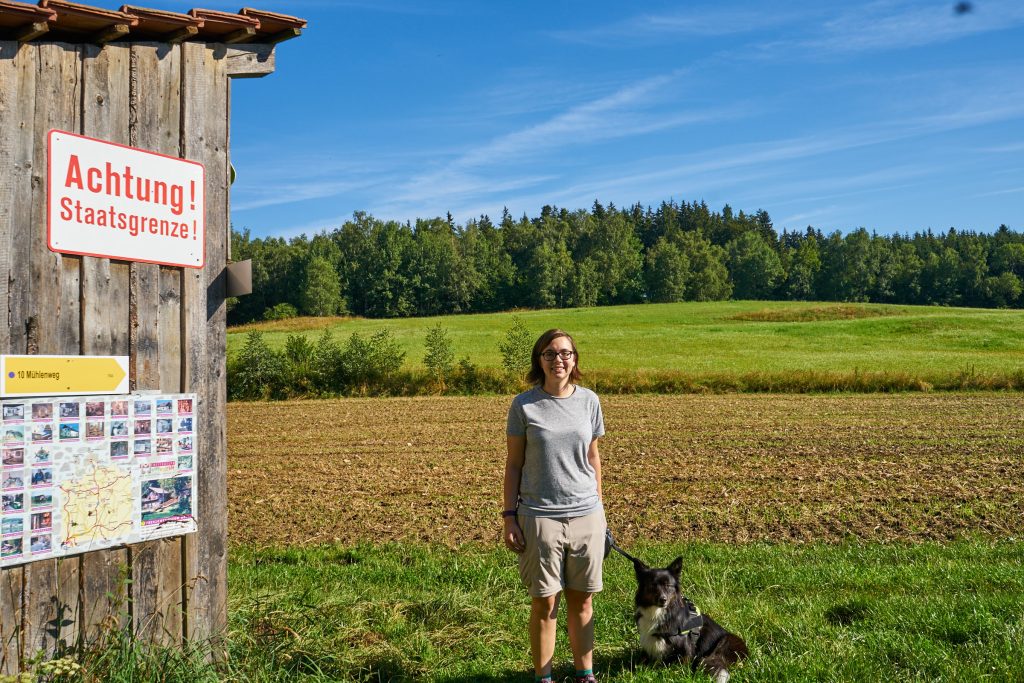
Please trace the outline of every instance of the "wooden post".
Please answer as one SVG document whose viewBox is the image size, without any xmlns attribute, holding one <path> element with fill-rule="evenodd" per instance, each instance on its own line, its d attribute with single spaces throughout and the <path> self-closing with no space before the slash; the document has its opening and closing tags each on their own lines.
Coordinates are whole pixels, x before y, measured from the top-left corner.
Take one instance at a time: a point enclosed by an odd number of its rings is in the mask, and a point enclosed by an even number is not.
<svg viewBox="0 0 1024 683">
<path fill-rule="evenodd" d="M 226 314 L 224 280 L 228 229 L 229 158 L 228 154 L 229 82 L 225 63 L 210 46 L 186 42 L 182 47 L 184 52 L 183 103 L 183 152 L 185 158 L 203 163 L 206 170 L 206 267 L 201 271 L 191 269 L 186 272 L 183 293 L 185 315 L 183 319 L 184 334 L 191 346 L 186 351 L 184 372 L 187 391 L 198 393 L 198 413 L 203 416 L 226 415 Z M 197 445 L 204 465 L 196 472 L 198 532 L 186 539 L 185 566 L 189 577 L 186 615 L 189 638 L 201 640 L 221 637 L 227 626 L 227 514 L 226 485 L 227 463 L 226 420 L 201 419 L 197 426 Z"/>
<path fill-rule="evenodd" d="M 4 294 L 3 301 L 10 301 L 11 278 L 18 277 L 18 285 L 13 288 L 17 292 L 22 279 L 27 279 L 28 266 L 25 245 L 14 243 L 14 224 L 27 211 L 30 195 L 22 189 L 30 184 L 33 136 L 24 134 L 24 126 L 31 128 L 35 109 L 35 49 L 20 50 L 17 42 L 0 42 L 0 196 L 10 199 L 0 202 L 0 292 Z M 21 659 L 23 639 L 22 625 L 24 567 L 0 570 L 0 674 L 16 673 Z M 0 350 L 8 354 L 14 350 L 11 327 L 16 311 L 12 309 L 8 316 L 0 316 Z M 20 300 L 17 311 L 21 311 Z"/>
</svg>

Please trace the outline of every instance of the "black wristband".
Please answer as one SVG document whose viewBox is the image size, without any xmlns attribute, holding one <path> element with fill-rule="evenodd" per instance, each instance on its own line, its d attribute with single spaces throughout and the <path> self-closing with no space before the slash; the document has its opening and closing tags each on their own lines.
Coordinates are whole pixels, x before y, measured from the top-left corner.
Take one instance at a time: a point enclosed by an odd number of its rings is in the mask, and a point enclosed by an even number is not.
<svg viewBox="0 0 1024 683">
<path fill-rule="evenodd" d="M 512 509 L 510 510 L 506 510 L 502 511 L 501 516 L 504 518 L 510 517 L 514 517 L 518 514 L 516 509 Z"/>
</svg>

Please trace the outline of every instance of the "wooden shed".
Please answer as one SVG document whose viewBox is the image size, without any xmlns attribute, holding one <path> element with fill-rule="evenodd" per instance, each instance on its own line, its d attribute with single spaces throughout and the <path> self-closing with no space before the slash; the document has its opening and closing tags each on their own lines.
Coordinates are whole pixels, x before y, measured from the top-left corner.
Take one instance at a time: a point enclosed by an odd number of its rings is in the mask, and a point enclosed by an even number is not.
<svg viewBox="0 0 1024 683">
<path fill-rule="evenodd" d="M 303 19 L 245 8 L 236 14 L 194 9 L 186 15 L 125 5 L 114 11 L 58 0 L 42 0 L 36 5 L 0 0 L 0 297 L 8 309 L 0 321 L 0 352 L 9 354 L 129 355 L 131 388 L 198 394 L 196 440 L 202 456 L 196 477 L 198 533 L 4 569 L 0 575 L 0 673 L 13 673 L 34 654 L 88 641 L 113 622 L 129 627 L 139 636 L 166 644 L 219 638 L 226 628 L 226 498 L 225 271 L 229 256 L 229 161 L 230 79 L 268 75 L 274 68 L 274 44 L 300 34 Z M 199 162 L 205 166 L 205 265 L 199 269 L 55 253 L 47 247 L 46 191 L 47 136 L 51 128 Z"/>
</svg>

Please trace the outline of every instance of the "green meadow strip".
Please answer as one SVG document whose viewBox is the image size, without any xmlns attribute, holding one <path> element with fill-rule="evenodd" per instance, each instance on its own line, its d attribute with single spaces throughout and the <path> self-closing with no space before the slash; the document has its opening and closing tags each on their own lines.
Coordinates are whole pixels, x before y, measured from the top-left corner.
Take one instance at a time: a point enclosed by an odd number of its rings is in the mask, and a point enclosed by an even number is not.
<svg viewBox="0 0 1024 683">
<path fill-rule="evenodd" d="M 734 675 L 733 681 L 1024 681 L 1024 542 L 966 540 L 953 543 L 802 545 L 643 544 L 628 549 L 652 565 L 666 566 L 677 554 L 684 558 L 683 589 L 703 610 L 746 639 L 753 655 Z M 530 681 L 527 633 L 528 604 L 509 553 L 471 545 L 457 550 L 409 545 L 360 546 L 352 547 L 235 549 L 230 564 L 230 680 L 249 681 Z M 708 680 L 681 670 L 641 663 L 632 618 L 633 573 L 631 565 L 616 555 L 606 561 L 604 592 L 595 600 L 597 626 L 596 671 L 601 681 Z M 556 675 L 568 681 L 572 662 L 563 632 L 556 653 Z"/>
<path fill-rule="evenodd" d="M 237 356 L 250 330 L 259 330 L 271 349 L 282 350 L 289 334 L 303 335 L 313 342 L 327 329 L 342 344 L 355 332 L 364 337 L 386 329 L 405 356 L 400 372 L 372 386 L 350 388 L 346 393 L 355 395 L 502 394 L 518 389 L 518 380 L 504 374 L 499 346 L 516 316 L 533 336 L 554 326 L 566 329 L 577 338 L 585 383 L 606 393 L 841 392 L 896 392 L 1024 389 L 1024 314 L 1018 310 L 1004 310 L 810 302 L 739 301 L 699 303 L 655 304 L 387 320 L 310 318 L 232 328 L 228 335 L 229 358 Z M 439 324 L 447 331 L 456 360 L 466 359 L 473 368 L 471 378 L 452 376 L 447 383 L 436 383 L 423 365 L 427 331 Z"/>
<path fill-rule="evenodd" d="M 17 677 L 0 676 L 2 683 L 204 683 L 217 681 L 267 683 L 424 681 L 442 683 L 528 683 L 531 679 L 526 629 L 529 607 L 510 553 L 474 544 L 457 549 L 404 544 L 364 545 L 352 547 L 282 548 L 235 548 L 229 561 L 229 628 L 226 660 L 209 664 L 209 644 L 182 648 L 147 645 L 118 630 L 104 633 L 100 643 L 84 651 L 67 650 L 58 661 L 32 663 L 32 671 Z M 683 558 L 682 589 L 702 610 L 747 640 L 752 656 L 733 673 L 732 682 L 987 681 L 1024 681 L 1024 543 L 1018 539 L 995 540 L 969 539 L 946 544 L 638 544 L 627 549 L 651 565 L 665 566 L 677 555 Z M 650 665 L 640 657 L 632 616 L 633 574 L 631 564 L 615 554 L 605 562 L 605 589 L 595 600 L 596 638 L 595 673 L 604 682 L 708 681 L 679 666 Z M 556 653 L 555 680 L 572 681 L 571 657 L 564 632 L 564 613 Z"/>
</svg>

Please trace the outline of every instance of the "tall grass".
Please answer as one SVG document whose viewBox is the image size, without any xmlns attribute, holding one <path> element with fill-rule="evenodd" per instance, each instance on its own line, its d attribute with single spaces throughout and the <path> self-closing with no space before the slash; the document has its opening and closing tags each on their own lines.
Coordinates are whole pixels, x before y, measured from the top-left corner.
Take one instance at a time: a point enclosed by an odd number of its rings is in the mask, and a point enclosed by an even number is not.
<svg viewBox="0 0 1024 683">
<path fill-rule="evenodd" d="M 216 683 L 222 680 L 222 673 L 212 662 L 212 649 L 206 644 L 190 644 L 182 648 L 152 644 L 136 639 L 129 630 L 122 628 L 107 629 L 98 640 L 84 647 L 63 648 L 56 659 L 46 661 L 32 660 L 21 674 L 8 676 L 0 675 L 0 683 Z"/>
</svg>

